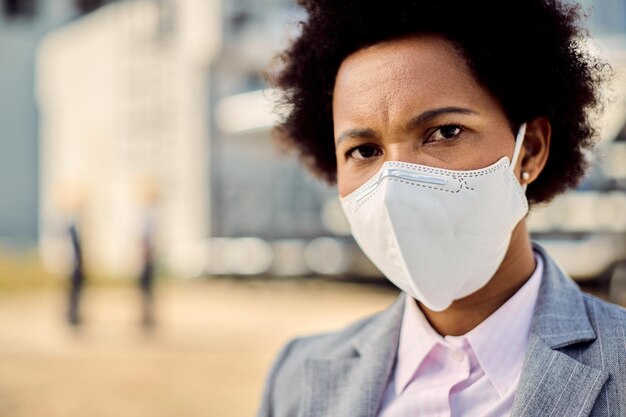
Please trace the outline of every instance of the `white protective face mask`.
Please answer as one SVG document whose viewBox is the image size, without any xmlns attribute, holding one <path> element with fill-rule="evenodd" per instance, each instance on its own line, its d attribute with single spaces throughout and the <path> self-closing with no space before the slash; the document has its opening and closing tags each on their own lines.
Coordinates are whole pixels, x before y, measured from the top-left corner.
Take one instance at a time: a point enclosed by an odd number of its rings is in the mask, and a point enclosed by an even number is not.
<svg viewBox="0 0 626 417">
<path fill-rule="evenodd" d="M 512 162 L 505 155 L 494 164 L 485 168 L 468 171 L 445 170 L 416 164 L 393 161 L 385 162 L 379 171 L 367 182 L 345 197 L 340 199 L 355 239 L 366 255 L 392 283 L 434 311 L 444 311 L 453 301 L 474 293 L 489 281 L 501 263 L 508 248 L 513 229 L 529 210 L 524 191 L 513 171 L 524 138 L 526 125 L 522 124 L 517 135 Z"/>
</svg>

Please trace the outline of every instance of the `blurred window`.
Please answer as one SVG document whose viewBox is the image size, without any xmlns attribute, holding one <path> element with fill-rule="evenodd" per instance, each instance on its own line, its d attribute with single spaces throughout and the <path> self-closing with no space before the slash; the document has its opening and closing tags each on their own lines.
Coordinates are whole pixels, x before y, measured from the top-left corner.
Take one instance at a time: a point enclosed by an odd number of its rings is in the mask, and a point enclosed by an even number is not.
<svg viewBox="0 0 626 417">
<path fill-rule="evenodd" d="M 115 0 L 75 0 L 75 6 L 77 10 L 81 13 L 88 13 L 95 10 L 100 7 Z"/>
<path fill-rule="evenodd" d="M 24 16 L 29 17 L 34 15 L 36 11 L 37 0 L 2 0 L 2 10 L 5 15 L 9 17 L 17 17 Z"/>
</svg>

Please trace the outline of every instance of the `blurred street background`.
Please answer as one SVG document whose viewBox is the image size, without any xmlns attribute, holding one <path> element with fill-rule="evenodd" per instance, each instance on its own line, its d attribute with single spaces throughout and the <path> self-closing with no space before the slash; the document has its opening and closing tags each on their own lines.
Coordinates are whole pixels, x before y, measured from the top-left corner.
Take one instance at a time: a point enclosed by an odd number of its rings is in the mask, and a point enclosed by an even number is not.
<svg viewBox="0 0 626 417">
<path fill-rule="evenodd" d="M 294 159 L 278 152 L 269 132 L 277 116 L 270 105 L 273 94 L 262 79 L 273 58 L 297 32 L 302 12 L 291 0 L 0 0 L 0 417 L 253 416 L 270 363 L 280 347 L 292 337 L 336 328 L 388 306 L 398 294 L 355 246 L 334 190 L 309 177 Z M 595 152 L 589 155 L 591 170 L 578 188 L 547 205 L 533 208 L 528 220 L 532 235 L 586 291 L 626 306 L 626 0 L 585 0 L 593 43 L 581 45 L 608 59 L 617 75 L 605 93 L 608 105 L 598 119 L 601 137 Z"/>
</svg>

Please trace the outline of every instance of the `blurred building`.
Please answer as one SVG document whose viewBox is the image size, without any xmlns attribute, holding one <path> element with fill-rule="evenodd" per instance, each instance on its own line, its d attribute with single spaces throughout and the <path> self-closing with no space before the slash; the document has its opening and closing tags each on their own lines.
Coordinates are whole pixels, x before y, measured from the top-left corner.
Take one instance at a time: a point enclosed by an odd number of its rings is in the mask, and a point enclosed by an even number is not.
<svg viewBox="0 0 626 417">
<path fill-rule="evenodd" d="M 148 216 L 156 226 L 155 236 L 158 248 L 169 248 L 181 242 L 196 241 L 209 236 L 208 171 L 209 65 L 220 44 L 220 10 L 218 1 L 190 0 L 167 1 L 149 0 L 115 1 L 49 33 L 42 42 L 37 55 L 37 96 L 41 115 L 40 204 L 40 246 L 47 265 L 56 269 L 62 269 L 66 250 L 66 223 L 76 221 L 80 224 L 87 267 L 98 274 L 122 276 L 132 274 L 139 268 L 142 228 Z"/>
<path fill-rule="evenodd" d="M 557 197 L 550 204 L 534 207 L 530 212 L 528 224 L 534 238 L 542 244 L 569 274 L 582 281 L 603 278 L 613 281 L 615 277 L 626 276 L 626 78 L 623 73 L 626 68 L 626 38 L 622 35 L 608 35 L 597 39 L 595 46 L 603 57 L 607 57 L 615 72 L 615 78 L 605 93 L 607 103 L 598 125 L 600 139 L 594 151 L 588 155 L 589 170 L 577 189 Z"/>
<path fill-rule="evenodd" d="M 226 237 L 217 245 L 209 243 L 203 251 L 213 253 L 206 264 L 206 273 L 237 273 L 241 270 L 273 273 L 279 275 L 297 275 L 313 273 L 345 273 L 357 262 L 361 264 L 353 273 L 369 274 L 374 271 L 371 265 L 352 244 L 335 189 L 323 184 L 306 172 L 292 155 L 281 154 L 269 131 L 276 118 L 272 106 L 273 92 L 267 88 L 262 74 L 270 69 L 272 60 L 298 32 L 298 21 L 306 17 L 294 1 L 278 0 L 249 1 L 245 0 L 233 0 L 224 3 L 223 46 L 213 65 L 212 78 L 213 137 L 212 152 L 212 186 L 213 236 Z M 238 240 L 250 236 L 256 236 L 269 243 L 273 260 L 268 264 L 257 258 L 246 244 L 241 250 Z M 228 260 L 231 258 L 239 259 L 239 265 Z"/>
<path fill-rule="evenodd" d="M 222 88 L 215 88 L 215 126 L 219 145 L 214 148 L 213 156 L 220 159 L 213 164 L 215 174 L 212 190 L 217 230 L 222 236 L 259 235 L 268 239 L 294 237 L 302 240 L 299 250 L 294 242 L 287 258 L 298 259 L 297 253 L 313 253 L 308 262 L 306 254 L 300 257 L 304 269 L 321 273 L 337 251 L 342 251 L 354 261 L 343 262 L 344 268 L 329 269 L 336 272 L 357 273 L 355 265 L 368 263 L 365 259 L 354 260 L 353 242 L 342 237 L 348 234 L 347 226 L 333 190 L 312 183 L 294 161 L 286 162 L 270 153 L 269 129 L 273 120 L 265 96 L 272 94 L 263 90 L 258 74 L 283 45 L 289 30 L 277 34 L 276 29 L 285 27 L 296 30 L 293 24 L 301 16 L 291 1 L 276 1 L 253 2 L 240 0 L 230 2 L 225 6 L 224 47 L 215 64 L 214 76 L 218 77 Z M 581 279 L 593 278 L 601 274 L 609 274 L 626 260 L 626 188 L 624 172 L 626 164 L 626 79 L 618 78 L 607 95 L 612 98 L 601 123 L 601 140 L 588 177 L 579 189 L 556 200 L 551 206 L 533 208 L 529 221 L 534 238 L 541 241 L 569 273 Z M 599 48 L 602 55 L 607 56 L 619 74 L 626 66 L 626 3 L 622 0 L 584 1 L 583 6 L 588 11 L 590 31 L 598 41 L 591 48 Z M 319 236 L 328 236 L 324 244 L 312 239 Z"/>
<path fill-rule="evenodd" d="M 88 264 L 106 274 L 127 274 L 137 268 L 141 220 L 148 210 L 158 226 L 158 247 L 173 270 L 181 275 L 272 273 L 286 276 L 313 273 L 370 275 L 377 273 L 352 242 L 334 188 L 325 186 L 305 172 L 293 157 L 279 154 L 269 131 L 277 116 L 272 111 L 272 91 L 267 89 L 262 75 L 276 55 L 297 32 L 303 13 L 293 0 L 175 0 L 119 0 L 103 7 L 104 1 L 80 0 L 67 7 L 69 15 L 91 12 L 50 33 L 41 44 L 38 57 L 38 96 L 41 111 L 40 220 L 41 250 L 51 266 L 64 258 L 64 225 L 75 217 L 81 221 Z M 529 220 L 533 233 L 573 275 L 584 278 L 606 272 L 626 257 L 625 177 L 626 80 L 618 79 L 612 91 L 613 101 L 601 124 L 603 139 L 589 176 L 577 191 L 557 199 L 551 207 L 534 209 Z M 626 66 L 626 4 L 622 0 L 582 1 L 590 10 L 590 30 L 600 41 L 597 45 L 619 71 Z"/>
<path fill-rule="evenodd" d="M 585 8 L 588 13 L 589 28 L 593 36 L 598 37 L 604 37 L 614 35 L 623 35 L 626 31 L 626 3 L 622 0 L 578 0 Z"/>
<path fill-rule="evenodd" d="M 0 158 L 0 242 L 21 247 L 35 245 L 38 231 L 38 119 L 33 90 L 35 49 L 40 39 L 48 30 L 65 22 L 80 13 L 72 0 L 0 0 L 0 55 L 2 62 L 0 68 Z"/>
<path fill-rule="evenodd" d="M 224 3 L 224 46 L 213 67 L 215 138 L 212 163 L 213 177 L 212 189 L 214 236 L 258 236 L 265 239 L 298 238 L 310 239 L 327 232 L 320 217 L 325 199 L 333 193 L 301 169 L 296 159 L 280 155 L 270 135 L 270 128 L 274 120 L 271 107 L 271 91 L 264 90 L 263 72 L 267 70 L 273 57 L 286 45 L 286 40 L 296 31 L 296 23 L 304 14 L 292 1 L 278 0 L 249 1 L 245 0 L 233 0 Z"/>
<path fill-rule="evenodd" d="M 38 207 L 39 201 L 39 121 L 34 89 L 35 71 L 35 55 L 39 42 L 49 31 L 96 9 L 111 0 L 0 0 L 0 54 L 2 61 L 0 68 L 0 89 L 3 93 L 0 97 L 0 196 L 0 244 L 21 248 L 28 248 L 37 244 L 39 225 Z"/>
</svg>

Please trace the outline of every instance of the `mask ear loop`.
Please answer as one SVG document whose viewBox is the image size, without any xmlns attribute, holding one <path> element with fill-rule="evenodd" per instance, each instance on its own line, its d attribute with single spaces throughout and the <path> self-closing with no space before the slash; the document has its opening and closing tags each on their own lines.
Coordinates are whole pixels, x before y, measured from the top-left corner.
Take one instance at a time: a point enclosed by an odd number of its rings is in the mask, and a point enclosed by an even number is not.
<svg viewBox="0 0 626 417">
<path fill-rule="evenodd" d="M 514 151 L 511 162 L 510 167 L 510 171 L 513 175 L 514 171 L 517 160 L 521 151 L 521 148 L 525 137 L 526 127 L 526 123 L 523 123 L 520 127 L 516 137 Z M 522 188 L 526 193 L 527 184 L 522 184 Z"/>
<path fill-rule="evenodd" d="M 513 172 L 519 156 L 524 139 L 526 130 L 526 123 L 523 123 L 520 127 L 516 137 L 514 151 L 511 161 L 510 168 L 511 172 Z"/>
</svg>

